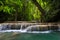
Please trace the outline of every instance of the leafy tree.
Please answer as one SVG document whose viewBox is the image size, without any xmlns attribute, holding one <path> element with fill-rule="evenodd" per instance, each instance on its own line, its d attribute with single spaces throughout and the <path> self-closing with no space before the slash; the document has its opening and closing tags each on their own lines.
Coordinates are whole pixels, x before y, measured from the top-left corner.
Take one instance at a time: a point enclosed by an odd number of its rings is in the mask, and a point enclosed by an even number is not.
<svg viewBox="0 0 60 40">
<path fill-rule="evenodd" d="M 60 9 L 60 3 L 59 5 L 60 1 L 60 0 L 0 0 L 0 12 L 1 16 L 0 14 L 1 19 L 0 17 L 1 20 L 10 21 L 15 21 L 13 20 L 18 21 L 18 20 L 20 21 L 24 20 L 22 21 L 32 21 L 32 20 L 44 22 L 48 22 L 56 20 L 56 19 L 53 20 L 54 17 L 57 17 L 56 14 L 57 16 L 60 12 L 59 13 Z M 4 15 L 4 16 L 3 17 L 3 15 Z M 6 17 L 6 15 L 7 15 L 7 16 Z"/>
<path fill-rule="evenodd" d="M 41 13 L 42 20 L 41 18 L 41 20 L 45 21 L 45 22 L 50 20 L 51 21 L 54 16 L 60 11 L 60 9 L 58 9 L 58 8 L 60 4 L 59 5 L 60 0 L 39 0 L 41 1 L 37 0 L 32 0 L 33 2 L 38 8 Z"/>
</svg>

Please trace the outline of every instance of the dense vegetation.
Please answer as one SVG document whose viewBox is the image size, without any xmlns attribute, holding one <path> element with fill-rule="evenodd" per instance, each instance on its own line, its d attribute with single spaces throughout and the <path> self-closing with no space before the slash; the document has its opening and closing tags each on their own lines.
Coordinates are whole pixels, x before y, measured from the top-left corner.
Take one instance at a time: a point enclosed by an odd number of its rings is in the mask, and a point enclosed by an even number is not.
<svg viewBox="0 0 60 40">
<path fill-rule="evenodd" d="M 59 18 L 60 16 L 60 0 L 0 0 L 0 22 L 9 21 L 33 21 L 31 20 L 35 21 L 46 22 L 55 22 L 60 20 Z"/>
</svg>

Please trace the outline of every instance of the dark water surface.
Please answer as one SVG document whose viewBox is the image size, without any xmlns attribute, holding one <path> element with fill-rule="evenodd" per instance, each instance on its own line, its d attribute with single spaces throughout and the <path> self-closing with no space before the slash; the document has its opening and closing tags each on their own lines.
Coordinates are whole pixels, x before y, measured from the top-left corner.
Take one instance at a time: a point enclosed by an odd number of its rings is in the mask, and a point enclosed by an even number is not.
<svg viewBox="0 0 60 40">
<path fill-rule="evenodd" d="M 0 40 L 60 40 L 60 32 L 52 32 L 54 33 L 43 34 L 39 33 L 41 34 L 32 34 L 30 33 L 31 34 L 25 33 L 3 33 L 1 34 L 0 32 Z"/>
</svg>

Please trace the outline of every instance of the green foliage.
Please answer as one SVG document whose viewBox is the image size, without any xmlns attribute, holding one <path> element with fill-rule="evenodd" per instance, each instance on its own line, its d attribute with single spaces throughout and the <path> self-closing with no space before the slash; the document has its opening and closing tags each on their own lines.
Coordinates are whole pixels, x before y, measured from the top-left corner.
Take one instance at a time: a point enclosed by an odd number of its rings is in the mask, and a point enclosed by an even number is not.
<svg viewBox="0 0 60 40">
<path fill-rule="evenodd" d="M 15 19 L 20 21 L 32 21 L 32 20 L 39 21 L 41 19 L 41 15 L 42 14 L 41 11 L 39 11 L 38 7 L 32 3 L 32 0 L 0 0 L 0 12 L 2 12 L 3 14 L 4 15 L 5 12 L 7 16 L 7 19 L 8 21 L 13 20 Z M 43 17 L 44 19 L 42 20 L 47 21 L 54 17 L 60 11 L 59 6 L 60 6 L 60 0 L 37 0 L 37 1 L 40 5 L 42 7 L 42 9 L 44 9 L 46 13 L 45 13 L 44 17 Z M 4 18 L 5 16 L 3 16 Z M 2 15 L 1 16 L 2 16 Z M 17 18 L 16 17 L 17 17 Z M 5 18 L 4 19 L 5 19 Z"/>
<path fill-rule="evenodd" d="M 44 21 L 48 21 L 52 19 L 56 14 L 57 16 L 57 14 L 60 10 L 59 5 L 60 7 L 60 0 L 37 0 L 38 2 L 45 11 L 46 12 L 43 18 Z"/>
<path fill-rule="evenodd" d="M 4 1 L 2 0 L 0 2 L 1 6 L 0 6 L 0 11 L 3 11 L 4 13 L 7 13 L 10 14 L 12 18 L 10 18 L 8 17 L 8 20 L 11 20 L 14 19 L 15 15 L 17 11 L 17 15 L 16 16 L 17 16 L 17 20 L 25 20 L 25 21 L 38 20 L 40 19 L 40 13 L 37 7 L 32 3 L 31 0 L 27 1 L 27 0 L 25 1 L 25 0 L 4 0 Z M 8 15 L 9 16 L 9 15 Z"/>
</svg>

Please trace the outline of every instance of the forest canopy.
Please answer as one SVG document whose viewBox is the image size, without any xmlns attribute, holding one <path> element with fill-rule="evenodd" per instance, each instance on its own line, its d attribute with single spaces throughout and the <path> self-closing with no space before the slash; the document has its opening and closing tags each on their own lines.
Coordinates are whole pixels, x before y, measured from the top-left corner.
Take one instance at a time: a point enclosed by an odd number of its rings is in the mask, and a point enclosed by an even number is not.
<svg viewBox="0 0 60 40">
<path fill-rule="evenodd" d="M 60 16 L 60 0 L 0 0 L 0 20 L 1 22 L 6 21 L 33 21 L 31 20 L 35 21 L 46 22 L 55 22 L 60 20 L 59 18 Z"/>
</svg>

